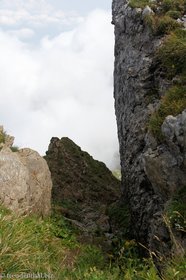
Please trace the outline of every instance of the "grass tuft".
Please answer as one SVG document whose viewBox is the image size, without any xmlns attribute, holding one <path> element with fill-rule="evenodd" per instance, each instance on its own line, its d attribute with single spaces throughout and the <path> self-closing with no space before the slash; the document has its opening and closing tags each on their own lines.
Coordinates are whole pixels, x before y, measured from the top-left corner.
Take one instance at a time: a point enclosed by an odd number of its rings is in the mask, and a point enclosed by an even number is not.
<svg viewBox="0 0 186 280">
<path fill-rule="evenodd" d="M 161 130 L 161 126 L 168 115 L 172 115 L 175 116 L 181 113 L 186 107 L 186 86 L 173 86 L 173 87 L 169 89 L 166 93 L 164 97 L 162 97 L 161 103 L 159 108 L 151 117 L 149 123 L 149 129 L 158 140 L 161 141 L 163 140 L 163 136 Z"/>
<path fill-rule="evenodd" d="M 160 280 L 154 265 L 152 259 L 141 259 L 139 255 L 138 246 L 135 240 L 124 240 L 120 242 L 120 247 L 116 250 L 112 252 L 107 256 L 96 246 L 81 244 L 76 241 L 74 230 L 66 222 L 63 218 L 55 215 L 44 220 L 34 217 L 17 217 L 8 210 L 0 206 L 0 221 L 1 225 L 0 232 L 0 273 L 15 275 L 16 280 L 21 273 L 44 273 L 51 276 L 56 280 L 116 280 L 120 279 L 129 280 L 141 279 L 148 280 Z M 164 273 L 166 280 L 173 279 L 172 272 L 175 272 L 182 277 L 185 265 L 183 258 L 179 258 L 170 261 Z M 176 275 L 174 279 L 179 279 Z"/>
<path fill-rule="evenodd" d="M 140 0 L 142 1 L 136 0 L 132 0 L 129 2 L 129 6 L 132 8 L 143 8 L 147 5 L 148 5 L 150 1 L 148 0 Z"/>
<path fill-rule="evenodd" d="M 157 59 L 159 59 L 166 72 L 168 78 L 170 78 L 170 79 L 179 74 L 186 75 L 186 30 L 182 30 L 180 29 L 169 35 L 164 42 L 164 43 L 159 49 L 157 53 Z"/>
</svg>

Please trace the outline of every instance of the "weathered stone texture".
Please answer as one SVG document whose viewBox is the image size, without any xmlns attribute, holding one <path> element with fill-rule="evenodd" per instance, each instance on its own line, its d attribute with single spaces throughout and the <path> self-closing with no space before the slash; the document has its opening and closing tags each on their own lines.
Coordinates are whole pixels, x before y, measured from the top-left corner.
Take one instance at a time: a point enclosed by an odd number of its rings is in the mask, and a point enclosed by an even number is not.
<svg viewBox="0 0 186 280">
<path fill-rule="evenodd" d="M 154 192 L 158 193 L 165 197 L 166 199 L 171 198 L 174 193 L 183 187 L 186 183 L 186 160 L 185 162 L 186 154 L 186 110 L 181 114 L 176 117 L 170 116 L 166 118 L 162 126 L 162 133 L 165 138 L 165 143 L 159 146 L 155 149 L 150 148 L 145 152 L 144 157 L 144 169 L 147 176 L 151 182 L 154 190 Z"/>
<path fill-rule="evenodd" d="M 170 85 L 170 82 L 164 79 L 155 64 L 155 53 L 157 49 L 161 44 L 161 39 L 152 35 L 149 28 L 143 21 L 144 13 L 151 12 L 148 8 L 144 9 L 134 9 L 130 8 L 127 0 L 113 0 L 113 23 L 115 26 L 115 59 L 114 82 L 115 109 L 117 121 L 120 149 L 123 197 L 129 202 L 132 215 L 132 223 L 131 232 L 137 239 L 153 248 L 153 236 L 159 233 L 162 243 L 164 239 L 163 234 L 166 231 L 162 227 L 160 219 L 165 203 L 180 185 L 182 188 L 185 181 L 185 152 L 186 148 L 185 131 L 185 113 L 176 117 L 167 117 L 162 127 L 162 132 L 165 136 L 166 141 L 162 145 L 158 146 L 156 139 L 148 132 L 148 122 L 150 115 L 159 107 L 159 100 L 161 96 Z"/>
<path fill-rule="evenodd" d="M 22 149 L 17 152 L 12 152 L 10 148 L 4 146 L 0 152 L 0 200 L 3 205 L 8 208 L 19 214 L 35 214 L 45 216 L 50 213 L 51 205 L 51 192 L 52 184 L 50 172 L 47 165 L 46 161 L 36 152 L 30 149 Z"/>
</svg>

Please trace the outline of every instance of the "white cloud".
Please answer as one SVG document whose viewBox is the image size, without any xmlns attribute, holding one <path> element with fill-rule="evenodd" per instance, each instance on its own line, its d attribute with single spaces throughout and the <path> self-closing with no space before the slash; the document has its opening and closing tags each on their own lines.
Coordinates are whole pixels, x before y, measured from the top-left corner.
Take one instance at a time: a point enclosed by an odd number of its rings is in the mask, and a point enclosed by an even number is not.
<svg viewBox="0 0 186 280">
<path fill-rule="evenodd" d="M 14 33 L 14 37 L 4 32 L 0 32 L 0 83 L 1 87 L 0 98 L 1 122 L 9 132 L 16 136 L 16 143 L 21 146 L 27 146 L 35 149 L 43 154 L 47 149 L 51 137 L 56 136 L 60 137 L 67 136 L 73 140 L 96 158 L 104 161 L 110 166 L 112 165 L 113 155 L 118 150 L 117 143 L 116 128 L 114 112 L 114 102 L 112 96 L 113 48 L 113 29 L 110 23 L 110 15 L 106 12 L 97 10 L 92 13 L 72 31 L 62 33 L 51 40 L 47 37 L 42 39 L 39 46 L 35 49 L 31 49 L 28 43 L 24 45 L 19 39 L 21 34 Z"/>
<path fill-rule="evenodd" d="M 55 7 L 51 5 L 45 0 L 17 0 L 11 1 L 13 0 L 4 0 L 0 2 L 0 24 L 3 26 L 10 27 L 16 25 L 21 25 L 35 27 L 42 27 L 47 26 L 52 24 L 55 25 L 73 25 L 82 21 L 82 17 L 77 14 L 77 13 L 72 11 L 68 12 L 63 12 L 65 11 L 55 9 Z"/>
<path fill-rule="evenodd" d="M 9 0 L 1 0 L 1 4 L 0 2 L 2 8 L 16 10 L 24 9 L 26 10 L 39 12 L 44 11 L 48 11 L 52 10 L 52 5 L 51 5 L 45 0 L 13 0 L 15 1 Z"/>
<path fill-rule="evenodd" d="M 33 30 L 29 28 L 22 28 L 20 29 L 12 30 L 8 32 L 9 35 L 14 36 L 17 38 L 22 39 L 20 40 L 24 39 L 27 39 L 32 38 L 35 34 L 34 30 Z"/>
</svg>

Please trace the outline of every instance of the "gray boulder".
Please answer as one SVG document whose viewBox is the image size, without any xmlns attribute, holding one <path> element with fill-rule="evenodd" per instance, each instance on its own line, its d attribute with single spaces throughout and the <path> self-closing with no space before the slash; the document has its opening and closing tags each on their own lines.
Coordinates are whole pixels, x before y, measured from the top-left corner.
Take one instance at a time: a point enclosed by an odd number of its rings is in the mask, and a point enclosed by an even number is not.
<svg viewBox="0 0 186 280">
<path fill-rule="evenodd" d="M 10 148 L 4 146 L 0 152 L 0 201 L 2 205 L 13 211 L 18 214 L 35 214 L 41 216 L 45 216 L 50 213 L 51 205 L 51 192 L 52 184 L 50 172 L 46 162 L 37 152 L 30 149 L 22 149 L 17 152 L 12 152 Z"/>
</svg>

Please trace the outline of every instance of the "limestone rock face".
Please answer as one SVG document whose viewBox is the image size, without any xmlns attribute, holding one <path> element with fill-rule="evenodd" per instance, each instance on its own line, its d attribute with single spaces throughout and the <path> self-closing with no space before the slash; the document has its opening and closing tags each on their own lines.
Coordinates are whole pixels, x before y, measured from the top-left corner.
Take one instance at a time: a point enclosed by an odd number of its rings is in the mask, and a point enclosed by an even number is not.
<svg viewBox="0 0 186 280">
<path fill-rule="evenodd" d="M 152 13 L 149 8 L 141 9 L 132 9 L 128 4 L 128 0 L 113 0 L 113 19 L 112 23 L 115 25 L 115 54 L 114 87 L 115 109 L 116 113 L 120 151 L 122 179 L 122 190 L 125 203 L 129 203 L 132 219 L 131 234 L 138 240 L 153 250 L 158 248 L 154 237 L 157 236 L 161 242 L 161 248 L 166 248 L 167 239 L 170 239 L 162 221 L 162 215 L 165 204 L 172 196 L 176 190 L 184 186 L 186 181 L 186 167 L 185 163 L 186 139 L 185 133 L 186 129 L 185 115 L 185 111 L 176 117 L 168 116 L 162 126 L 162 133 L 165 138 L 164 144 L 159 145 L 156 140 L 148 131 L 148 122 L 150 117 L 158 107 L 160 98 L 170 86 L 170 82 L 162 75 L 155 62 L 155 55 L 156 51 L 161 44 L 162 38 L 154 36 L 148 27 L 144 22 L 144 14 Z M 156 92 L 152 91 L 156 88 Z M 167 235 L 165 239 L 165 231 Z"/>
<path fill-rule="evenodd" d="M 30 149 L 22 149 L 17 152 L 12 152 L 11 149 L 5 146 L 0 152 L 0 202 L 6 207 L 10 209 L 19 214 L 35 214 L 45 216 L 50 213 L 51 205 L 51 192 L 52 184 L 50 172 L 47 165 L 46 161 L 36 152 Z"/>
<path fill-rule="evenodd" d="M 131 9 L 128 5 L 128 1 L 118 0 L 113 0 L 113 23 L 115 26 L 115 58 L 114 81 L 115 113 L 116 113 L 120 151 L 122 178 L 122 187 L 123 195 L 130 204 L 130 208 L 132 213 L 132 225 L 131 233 L 142 242 L 146 242 L 147 237 L 150 224 L 153 218 L 154 213 L 161 210 L 163 206 L 163 201 L 160 195 L 154 192 L 152 185 L 145 172 L 142 160 L 146 147 L 145 139 L 146 133 L 146 127 L 149 116 L 155 110 L 156 104 L 148 104 L 148 92 L 154 83 L 151 68 L 155 50 L 159 46 L 160 42 L 152 37 L 148 29 L 144 27 L 142 19 L 143 15 L 142 9 Z"/>
<path fill-rule="evenodd" d="M 179 115 L 175 117 L 169 115 L 165 120 L 162 126 L 162 133 L 165 138 L 165 143 L 159 146 L 155 149 L 149 148 L 144 154 L 144 169 L 147 176 L 152 184 L 153 189 L 155 193 L 159 193 L 166 199 L 171 198 L 173 194 L 186 184 L 186 121 L 186 110 Z"/>
<path fill-rule="evenodd" d="M 120 195 L 120 183 L 112 174 L 105 164 L 94 159 L 86 152 L 82 151 L 80 147 L 76 145 L 73 141 L 66 137 L 60 139 L 56 137 L 52 138 L 47 152 L 45 157 L 51 172 L 53 184 L 52 194 L 53 202 L 58 205 L 59 209 L 58 209 L 65 217 L 70 219 L 83 230 L 91 233 L 92 234 L 99 230 L 105 232 L 109 232 L 109 218 L 107 215 L 107 206 L 118 199 Z"/>
</svg>

